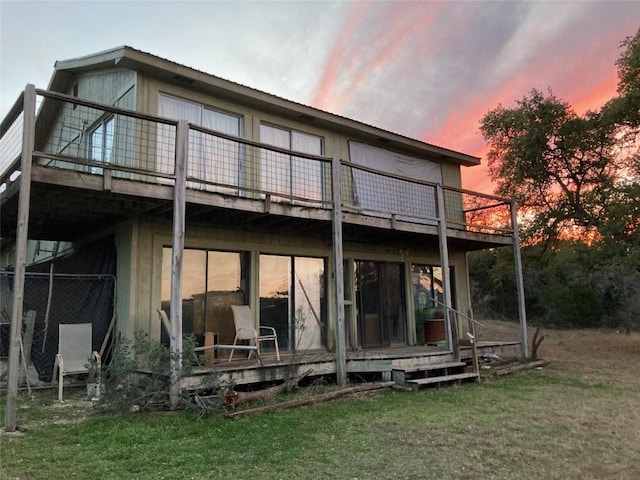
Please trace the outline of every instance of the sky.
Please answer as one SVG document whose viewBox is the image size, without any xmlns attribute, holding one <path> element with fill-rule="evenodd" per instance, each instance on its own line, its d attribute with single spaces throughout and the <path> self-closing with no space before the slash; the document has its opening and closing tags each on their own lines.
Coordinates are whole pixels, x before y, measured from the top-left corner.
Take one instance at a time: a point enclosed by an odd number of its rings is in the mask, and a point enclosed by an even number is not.
<svg viewBox="0 0 640 480">
<path fill-rule="evenodd" d="M 126 45 L 238 83 L 436 145 L 485 158 L 487 149 L 479 130 L 480 118 L 500 104 L 508 108 L 534 88 L 545 91 L 550 87 L 558 98 L 569 102 L 579 114 L 598 108 L 615 95 L 617 83 L 615 62 L 621 53 L 620 42 L 640 28 L 640 1 L 353 1 L 226 2 L 222 1 L 0 1 L 0 118 L 3 118 L 27 83 L 46 89 L 56 60 L 66 60 Z M 490 193 L 494 190 L 483 159 L 481 166 L 463 169 L 463 188 Z"/>
</svg>

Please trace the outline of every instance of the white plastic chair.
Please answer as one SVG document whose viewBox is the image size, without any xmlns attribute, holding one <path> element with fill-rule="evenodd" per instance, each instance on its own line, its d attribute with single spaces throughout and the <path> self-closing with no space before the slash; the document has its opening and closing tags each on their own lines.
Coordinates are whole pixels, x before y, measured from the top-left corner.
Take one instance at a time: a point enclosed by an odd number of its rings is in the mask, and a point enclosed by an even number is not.
<svg viewBox="0 0 640 480">
<path fill-rule="evenodd" d="M 92 351 L 92 324 L 87 323 L 83 324 L 59 324 L 59 345 L 54 364 L 52 379 L 52 386 L 56 380 L 56 373 L 59 372 L 58 387 L 58 397 L 59 401 L 63 401 L 63 396 L 64 376 L 89 373 L 88 365 L 94 358 L 99 369 L 101 362 L 100 356 L 97 351 Z"/>
<path fill-rule="evenodd" d="M 231 305 L 236 332 L 233 344 L 235 346 L 238 340 L 247 340 L 256 347 L 259 359 L 260 357 L 260 343 L 266 341 L 273 341 L 275 346 L 276 355 L 278 362 L 280 359 L 277 334 L 275 328 L 266 326 L 261 326 L 256 331 L 253 315 L 250 307 L 246 305 L 239 306 Z M 234 349 L 232 347 L 229 359 L 229 363 L 232 359 Z M 258 333 L 263 330 L 271 333 L 260 334 Z M 249 359 L 253 352 L 249 350 Z"/>
</svg>

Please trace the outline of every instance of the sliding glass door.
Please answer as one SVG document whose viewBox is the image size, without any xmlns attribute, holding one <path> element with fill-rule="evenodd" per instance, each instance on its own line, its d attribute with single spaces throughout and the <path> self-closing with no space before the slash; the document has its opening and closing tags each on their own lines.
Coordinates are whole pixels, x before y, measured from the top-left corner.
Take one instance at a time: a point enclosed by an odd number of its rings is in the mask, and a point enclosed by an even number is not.
<svg viewBox="0 0 640 480">
<path fill-rule="evenodd" d="M 403 268 L 401 264 L 369 261 L 355 261 L 356 287 L 356 299 L 358 323 L 358 344 L 364 348 L 379 347 L 406 343 L 406 330 L 405 297 L 403 286 Z"/>
<path fill-rule="evenodd" d="M 220 343 L 232 343 L 235 335 L 235 329 L 230 305 L 245 305 L 248 299 L 246 293 L 249 269 L 249 254 L 245 252 L 228 252 L 194 249 L 185 249 L 183 256 L 182 315 L 183 335 L 193 334 L 198 345 L 202 344 L 205 332 L 218 333 Z M 171 268 L 172 248 L 164 247 L 163 254 L 161 306 L 168 314 L 170 309 Z M 165 331 L 162 335 L 163 341 L 169 342 Z"/>
<path fill-rule="evenodd" d="M 305 351 L 325 347 L 326 304 L 325 299 L 325 260 L 321 258 L 268 255 L 260 255 L 260 279 L 259 283 L 260 303 L 260 325 L 275 327 L 277 331 L 280 349 L 291 350 Z"/>
</svg>

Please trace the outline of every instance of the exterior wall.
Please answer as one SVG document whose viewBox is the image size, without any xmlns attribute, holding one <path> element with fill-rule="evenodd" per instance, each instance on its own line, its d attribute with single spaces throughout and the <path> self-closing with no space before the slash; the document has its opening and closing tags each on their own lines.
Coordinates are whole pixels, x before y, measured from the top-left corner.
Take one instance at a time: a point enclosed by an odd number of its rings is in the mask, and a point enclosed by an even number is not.
<svg viewBox="0 0 640 480">
<path fill-rule="evenodd" d="M 278 116 L 220 98 L 215 98 L 189 88 L 167 83 L 130 71 L 111 71 L 107 73 L 86 73 L 77 78 L 78 97 L 153 114 L 158 114 L 158 98 L 161 93 L 186 99 L 213 108 L 239 115 L 243 120 L 243 137 L 260 142 L 260 124 L 263 122 L 324 137 L 324 156 L 349 159 L 349 139 L 358 140 L 337 132 L 320 128 L 309 122 Z M 136 331 L 147 331 L 151 338 L 159 339 L 161 328 L 156 311 L 160 304 L 162 257 L 162 246 L 171 244 L 171 224 L 151 224 L 136 219 L 116 227 L 116 242 L 118 253 L 118 328 L 127 338 L 133 338 Z M 213 228 L 189 228 L 184 247 L 254 252 L 254 267 L 259 253 L 317 256 L 328 258 L 328 278 L 332 278 L 331 248 L 329 242 L 303 237 L 259 234 Z M 439 264 L 438 252 L 425 249 L 413 249 L 409 253 L 397 245 L 351 245 L 347 243 L 344 247 L 344 258 L 349 260 L 358 259 L 375 260 L 405 263 L 405 274 L 409 279 L 411 263 Z M 451 253 L 450 264 L 456 268 L 457 305 L 460 311 L 466 312 L 468 305 L 467 273 L 464 253 Z M 442 164 L 443 184 L 460 188 L 460 166 L 453 164 Z M 407 307 L 408 339 L 415 342 L 413 309 Z M 333 312 L 333 282 L 328 282 L 328 312 Z M 60 127 L 70 113 L 63 109 L 58 117 L 56 126 Z M 254 268 L 254 281 L 251 290 L 252 299 L 257 297 L 257 281 Z M 327 336 L 333 342 L 333 319 L 330 319 Z M 411 289 L 407 288 L 407 304 L 412 306 Z M 87 147 L 79 143 L 80 150 Z"/>
<path fill-rule="evenodd" d="M 105 73 L 89 73 L 78 76 L 75 82 L 65 94 L 73 95 L 76 87 L 78 98 L 129 109 L 134 109 L 136 104 L 136 73 L 128 70 L 122 70 Z M 51 131 L 60 133 L 50 136 L 43 149 L 46 151 L 78 157 L 86 156 L 88 149 L 88 133 L 94 125 L 102 116 L 99 111 L 92 109 L 83 109 L 82 114 L 78 114 L 74 109 L 72 104 L 65 103 L 50 127 Z M 68 169 L 87 170 L 82 165 L 70 164 L 63 162 L 52 162 L 46 159 L 41 161 L 46 164 Z M 116 141 L 128 141 L 123 138 L 116 138 Z"/>
<path fill-rule="evenodd" d="M 172 228 L 170 224 L 136 222 L 121 228 L 118 238 L 118 273 L 119 283 L 118 302 L 119 308 L 118 313 L 120 330 L 131 339 L 137 331 L 148 332 L 151 339 L 160 339 L 161 328 L 156 310 L 161 306 L 162 248 L 171 245 L 172 237 Z M 212 228 L 190 227 L 185 238 L 185 248 L 197 248 L 233 251 L 250 251 L 257 257 L 260 253 L 290 255 L 302 255 L 320 257 L 330 257 L 331 250 L 326 241 L 315 240 L 300 236 L 281 236 L 277 234 L 256 233 Z M 257 296 L 257 272 L 254 268 L 252 279 L 255 287 L 249 289 L 253 298 Z M 329 285 L 328 300 L 334 288 Z"/>
<path fill-rule="evenodd" d="M 135 108 L 135 97 L 133 88 L 136 80 L 136 73 L 130 70 L 113 71 L 96 73 L 89 73 L 82 75 L 77 78 L 77 94 L 78 98 L 85 99 L 100 103 L 131 109 Z M 73 94 L 73 86 L 69 91 L 64 93 Z"/>
<path fill-rule="evenodd" d="M 127 338 L 133 338 L 138 331 L 148 332 L 150 338 L 158 340 L 162 331 L 156 310 L 161 306 L 162 256 L 163 247 L 172 245 L 172 224 L 149 223 L 142 221 L 135 221 L 119 227 L 117 235 L 118 263 L 118 328 Z M 221 228 L 188 227 L 185 239 L 185 248 L 196 248 L 233 251 L 249 251 L 252 255 L 252 284 L 249 288 L 251 300 L 255 309 L 258 296 L 258 259 L 260 254 L 273 254 L 320 257 L 328 259 L 326 275 L 328 279 L 333 278 L 332 250 L 326 239 L 313 239 L 303 236 L 248 232 Z M 412 293 L 410 286 L 411 264 L 440 264 L 438 251 L 424 248 L 403 249 L 393 244 L 354 244 L 346 242 L 344 246 L 344 257 L 346 261 L 366 260 L 402 263 L 405 271 L 408 343 L 415 343 L 415 323 Z M 457 303 L 459 311 L 466 313 L 468 305 L 466 258 L 464 253 L 451 253 L 450 263 L 455 269 Z M 328 281 L 326 294 L 328 318 L 327 338 L 329 348 L 333 348 L 335 321 L 333 315 L 335 300 L 333 281 Z M 466 320 L 462 319 L 458 332 L 466 332 Z M 356 318 L 351 318 L 348 324 L 354 326 Z M 350 314 L 356 315 L 353 307 Z"/>
<path fill-rule="evenodd" d="M 65 252 L 73 247 L 72 243 L 68 242 L 49 241 L 41 240 L 28 240 L 25 258 L 27 267 L 36 263 L 48 261 Z M 11 242 L 4 245 L 0 254 L 0 268 L 14 267 L 15 257 L 15 243 Z"/>
<path fill-rule="evenodd" d="M 442 165 L 442 169 L 443 185 L 458 188 L 462 188 L 461 177 L 461 169 L 459 165 L 443 163 Z"/>
<path fill-rule="evenodd" d="M 336 131 L 332 131 L 315 126 L 312 122 L 287 118 L 228 101 L 222 98 L 215 98 L 200 92 L 176 85 L 166 83 L 139 75 L 138 80 L 137 109 L 142 112 L 158 115 L 158 99 L 160 94 L 165 94 L 192 101 L 205 106 L 238 115 L 242 118 L 244 138 L 260 142 L 260 123 L 267 123 L 324 137 L 324 156 L 350 160 L 348 140 L 360 140 L 356 137 L 349 137 Z M 461 174 L 459 165 L 441 163 L 443 183 L 446 186 L 461 188 Z"/>
</svg>

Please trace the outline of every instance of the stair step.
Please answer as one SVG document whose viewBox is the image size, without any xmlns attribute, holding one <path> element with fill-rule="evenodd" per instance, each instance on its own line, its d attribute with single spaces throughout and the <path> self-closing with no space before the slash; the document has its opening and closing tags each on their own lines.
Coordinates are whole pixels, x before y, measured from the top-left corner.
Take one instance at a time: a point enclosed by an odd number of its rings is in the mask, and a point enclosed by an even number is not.
<svg viewBox="0 0 640 480">
<path fill-rule="evenodd" d="M 422 378 L 418 379 L 406 380 L 405 384 L 421 386 L 432 384 L 452 382 L 455 381 L 468 379 L 473 378 L 477 378 L 477 374 L 472 372 L 467 373 L 462 373 L 442 376 Z"/>
<path fill-rule="evenodd" d="M 424 372 L 422 371 L 436 370 L 450 368 L 457 368 L 466 367 L 466 362 L 450 362 L 448 363 L 437 363 L 418 366 L 404 367 L 394 367 L 393 370 L 407 373 Z"/>
</svg>

